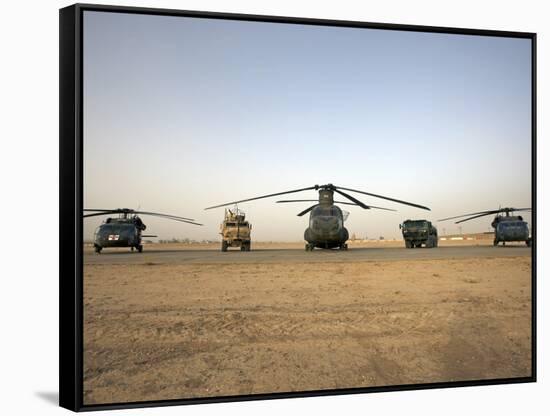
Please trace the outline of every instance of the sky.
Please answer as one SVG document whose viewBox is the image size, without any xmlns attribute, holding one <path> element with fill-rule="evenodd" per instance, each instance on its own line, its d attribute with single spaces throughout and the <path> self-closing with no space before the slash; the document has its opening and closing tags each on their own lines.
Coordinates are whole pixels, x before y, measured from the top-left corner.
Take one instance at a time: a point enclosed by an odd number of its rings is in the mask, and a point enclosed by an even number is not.
<svg viewBox="0 0 550 416">
<path fill-rule="evenodd" d="M 219 225 L 223 218 L 223 208 L 205 211 L 205 207 L 250 197 L 328 183 L 430 206 L 430 212 L 363 195 L 353 194 L 365 203 L 399 210 L 392 212 L 341 206 L 350 213 L 345 227 L 359 238 L 400 238 L 399 224 L 406 219 L 436 219 L 506 206 L 531 207 L 531 42 L 526 39 L 236 21 L 84 11 L 84 207 L 89 208 L 133 208 L 194 218 L 205 225 L 201 227 L 144 216 L 149 232 L 165 238 L 219 239 Z M 240 204 L 253 226 L 253 239 L 265 241 L 301 241 L 309 217 L 296 217 L 309 203 L 276 204 L 277 197 Z M 463 223 L 461 229 L 451 221 L 436 223 L 440 234 L 490 231 L 491 216 Z M 84 239 L 90 239 L 102 218 L 85 219 Z M 288 195 L 289 199 L 317 199 L 315 190 Z"/>
</svg>

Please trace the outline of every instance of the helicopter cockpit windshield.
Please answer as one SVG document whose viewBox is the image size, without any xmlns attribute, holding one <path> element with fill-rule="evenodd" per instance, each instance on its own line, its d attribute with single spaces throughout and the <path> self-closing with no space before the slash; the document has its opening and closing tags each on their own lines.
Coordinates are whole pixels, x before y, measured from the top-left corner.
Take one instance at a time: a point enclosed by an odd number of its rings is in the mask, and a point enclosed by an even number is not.
<svg viewBox="0 0 550 416">
<path fill-rule="evenodd" d="M 127 224 L 120 224 L 112 223 L 110 224 L 105 224 L 101 226 L 99 231 L 103 233 L 110 234 L 116 234 L 121 236 L 125 236 L 129 237 L 134 235 L 136 229 L 133 225 Z"/>
<path fill-rule="evenodd" d="M 337 207 L 333 205 L 331 206 L 325 206 L 319 205 L 312 209 L 312 211 L 311 216 L 314 217 L 318 216 L 335 217 L 342 219 L 342 211 Z"/>
</svg>

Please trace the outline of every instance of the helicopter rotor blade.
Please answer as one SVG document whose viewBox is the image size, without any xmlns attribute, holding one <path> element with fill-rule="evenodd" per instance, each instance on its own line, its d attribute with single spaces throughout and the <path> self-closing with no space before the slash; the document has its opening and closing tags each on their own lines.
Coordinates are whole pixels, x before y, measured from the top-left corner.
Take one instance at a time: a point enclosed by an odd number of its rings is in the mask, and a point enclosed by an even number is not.
<svg viewBox="0 0 550 416">
<path fill-rule="evenodd" d="M 297 214 L 297 216 L 302 216 L 309 212 L 314 208 L 320 204 L 316 204 L 314 205 L 313 205 Z"/>
<path fill-rule="evenodd" d="M 114 209 L 116 210 L 110 209 L 83 209 L 83 211 L 88 212 L 100 212 L 98 211 L 108 212 L 119 211 L 119 209 Z"/>
<path fill-rule="evenodd" d="M 119 213 L 136 214 L 155 216 L 161 218 L 174 220 L 175 221 L 187 223 L 202 226 L 203 224 L 198 223 L 193 219 L 166 214 L 154 213 L 150 212 L 136 211 L 129 209 L 117 209 L 113 210 L 106 210 L 101 212 L 97 212 L 83 215 L 83 219 L 84 218 L 99 216 Z M 82 211 L 94 211 L 96 210 L 85 209 Z"/>
<path fill-rule="evenodd" d="M 83 218 L 85 218 L 97 216 L 113 214 L 121 212 L 119 211 L 105 211 L 107 212 L 102 212 L 89 214 L 83 215 Z"/>
<path fill-rule="evenodd" d="M 460 215 L 446 218 L 437 220 L 438 221 L 443 221 L 465 217 L 481 215 L 489 215 L 494 214 L 500 212 L 500 208 L 499 210 L 491 210 L 478 212 Z"/>
<path fill-rule="evenodd" d="M 305 202 L 316 202 L 319 200 L 307 200 L 303 199 L 305 200 L 280 200 L 275 202 L 278 203 L 286 203 Z M 372 209 L 377 209 L 396 212 L 398 210 L 381 207 L 371 205 L 367 205 Z M 352 202 L 338 201 L 334 201 L 334 204 L 341 204 L 345 205 L 358 206 L 358 204 Z"/>
<path fill-rule="evenodd" d="M 463 219 L 456 222 L 454 223 L 457 224 L 467 221 L 490 215 L 492 215 L 499 212 L 498 210 L 497 212 L 493 212 L 485 213 L 479 215 L 475 215 L 475 216 Z"/>
<path fill-rule="evenodd" d="M 299 192 L 309 190 L 317 189 L 320 187 L 317 185 L 309 187 L 300 189 L 299 189 L 282 192 L 275 193 L 256 197 L 226 203 L 208 207 L 204 209 L 207 210 L 235 204 L 266 198 L 274 196 Z"/>
<path fill-rule="evenodd" d="M 407 205 L 426 210 L 431 211 L 431 209 L 425 206 L 405 201 L 392 198 L 379 195 L 358 190 L 342 187 L 334 185 L 335 190 L 340 189 L 359 193 L 391 201 Z"/>
<path fill-rule="evenodd" d="M 465 220 L 468 220 L 473 218 L 477 218 L 481 216 L 497 214 L 503 212 L 529 211 L 532 209 L 530 208 L 501 208 L 494 210 L 490 210 L 461 215 L 450 217 L 438 220 L 439 221 L 443 221 L 460 218 L 465 217 L 473 217 Z M 464 221 L 459 221 L 462 222 Z"/>
<path fill-rule="evenodd" d="M 280 200 L 275 202 L 278 203 L 286 203 L 303 202 L 318 202 L 318 200 L 316 199 L 303 199 L 301 200 Z"/>
<path fill-rule="evenodd" d="M 180 222 L 187 223 L 200 226 L 203 226 L 203 224 L 192 221 L 180 219 L 174 218 L 163 217 L 166 219 L 169 219 Z"/>
<path fill-rule="evenodd" d="M 340 190 L 335 188 L 334 191 L 345 197 L 353 202 L 357 205 L 365 209 L 370 209 L 370 207 L 366 205 L 357 199 L 350 195 L 341 191 Z"/>
<path fill-rule="evenodd" d="M 169 214 L 158 213 L 152 212 L 138 211 L 134 211 L 133 213 L 145 215 L 157 216 L 161 217 L 165 217 L 173 219 L 181 219 L 191 221 L 195 221 L 194 219 L 190 218 L 182 217 Z"/>
<path fill-rule="evenodd" d="M 501 209 L 478 215 L 471 217 L 455 222 L 455 224 L 457 224 L 474 219 L 485 216 L 489 215 L 498 214 L 502 212 L 506 212 L 506 213 L 518 211 L 528 211 L 532 209 L 530 208 L 521 208 L 517 209 L 513 208 L 501 208 Z"/>
</svg>

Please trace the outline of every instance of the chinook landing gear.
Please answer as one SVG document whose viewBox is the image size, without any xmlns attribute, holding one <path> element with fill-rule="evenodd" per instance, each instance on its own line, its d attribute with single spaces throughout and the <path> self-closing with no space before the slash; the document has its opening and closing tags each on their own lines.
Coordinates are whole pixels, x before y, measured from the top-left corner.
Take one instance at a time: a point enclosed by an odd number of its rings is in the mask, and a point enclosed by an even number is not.
<svg viewBox="0 0 550 416">
<path fill-rule="evenodd" d="M 100 254 L 102 250 L 102 247 L 96 244 L 94 244 L 94 249 L 95 253 Z"/>
<path fill-rule="evenodd" d="M 305 245 L 305 251 L 313 251 L 313 250 L 315 246 L 312 244 L 308 243 L 306 244 Z"/>
<path fill-rule="evenodd" d="M 348 249 L 348 245 L 344 243 L 345 244 L 340 245 L 340 250 L 344 250 L 347 251 Z"/>
<path fill-rule="evenodd" d="M 531 247 L 532 245 L 532 241 L 533 240 L 529 239 L 525 241 L 527 247 Z"/>
</svg>

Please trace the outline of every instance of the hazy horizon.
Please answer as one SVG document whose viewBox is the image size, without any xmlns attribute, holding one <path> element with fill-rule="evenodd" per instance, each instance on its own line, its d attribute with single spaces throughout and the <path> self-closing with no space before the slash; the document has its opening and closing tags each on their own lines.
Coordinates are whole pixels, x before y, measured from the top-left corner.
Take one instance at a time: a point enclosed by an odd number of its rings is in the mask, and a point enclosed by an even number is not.
<svg viewBox="0 0 550 416">
<path fill-rule="evenodd" d="M 524 39 L 233 21 L 84 11 L 84 207 L 89 208 L 132 208 L 190 217 L 206 225 L 201 227 L 143 216 L 148 232 L 161 238 L 217 239 L 224 208 L 204 211 L 206 206 L 320 184 L 330 183 L 425 205 L 432 209 L 426 211 L 359 194 L 352 194 L 365 203 L 399 210 L 390 212 L 340 206 L 351 213 L 345 226 L 359 238 L 400 238 L 399 223 L 408 218 L 433 220 L 441 233 L 490 231 L 491 216 L 456 225 L 452 221 L 437 223 L 440 218 L 501 207 L 529 207 L 531 203 L 531 40 Z M 276 204 L 277 199 L 317 199 L 315 190 L 240 204 L 253 226 L 253 241 L 300 241 L 309 216 L 296 217 L 310 203 Z M 85 219 L 84 239 L 89 239 L 104 217 Z M 531 225 L 531 215 L 525 212 L 524 217 Z"/>
</svg>

